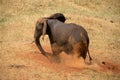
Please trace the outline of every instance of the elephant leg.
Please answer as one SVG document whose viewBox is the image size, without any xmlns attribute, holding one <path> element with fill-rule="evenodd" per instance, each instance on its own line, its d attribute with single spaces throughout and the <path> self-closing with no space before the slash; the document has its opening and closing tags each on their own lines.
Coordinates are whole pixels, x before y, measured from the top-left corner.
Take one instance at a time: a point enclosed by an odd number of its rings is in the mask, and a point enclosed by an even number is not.
<svg viewBox="0 0 120 80">
<path fill-rule="evenodd" d="M 73 52 L 72 50 L 73 54 L 72 55 L 77 58 L 79 58 L 81 54 L 80 51 L 80 44 L 74 44 L 73 47 Z"/>
<path fill-rule="evenodd" d="M 52 53 L 53 51 L 52 57 L 53 61 L 57 63 L 60 63 L 60 58 L 59 54 L 62 52 L 63 48 L 59 46 L 55 43 L 51 45 L 52 47 Z"/>
<path fill-rule="evenodd" d="M 82 45 L 80 44 L 82 43 L 77 43 L 73 45 L 73 59 L 76 60 L 78 60 L 79 62 L 79 60 L 85 63 L 86 53 L 86 52 Z M 76 61 L 76 62 L 77 62 L 78 61 Z"/>
<path fill-rule="evenodd" d="M 62 47 L 65 47 L 63 48 L 64 50 L 63 51 L 67 54 L 69 55 L 69 53 L 70 55 L 73 49 L 72 45 L 69 43 L 68 43 Z"/>
<path fill-rule="evenodd" d="M 63 51 L 64 47 L 59 46 L 55 43 L 51 45 L 52 49 L 53 55 L 58 55 Z"/>
</svg>

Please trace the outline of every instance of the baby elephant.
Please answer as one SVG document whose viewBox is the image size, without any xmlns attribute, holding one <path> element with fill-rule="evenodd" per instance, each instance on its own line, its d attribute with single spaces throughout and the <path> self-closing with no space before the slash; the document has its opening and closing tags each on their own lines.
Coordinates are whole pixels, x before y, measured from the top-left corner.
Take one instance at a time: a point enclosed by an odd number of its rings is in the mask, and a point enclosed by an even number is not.
<svg viewBox="0 0 120 80">
<path fill-rule="evenodd" d="M 85 61 L 86 57 L 86 56 L 88 52 L 90 63 L 92 59 L 90 55 L 88 47 L 89 47 L 89 38 L 87 33 L 85 29 L 81 26 L 77 25 L 73 23 L 67 24 L 60 21 L 56 19 L 49 19 L 41 18 L 43 19 L 39 19 L 36 24 L 35 32 L 34 36 L 35 42 L 38 48 L 44 56 L 49 56 L 46 54 L 48 53 L 44 51 L 39 41 L 39 39 L 43 34 L 43 37 L 46 33 L 49 37 L 52 48 L 53 54 L 54 56 L 58 56 L 62 51 L 66 52 L 67 54 L 71 54 L 71 53 L 77 57 L 82 57 Z"/>
</svg>

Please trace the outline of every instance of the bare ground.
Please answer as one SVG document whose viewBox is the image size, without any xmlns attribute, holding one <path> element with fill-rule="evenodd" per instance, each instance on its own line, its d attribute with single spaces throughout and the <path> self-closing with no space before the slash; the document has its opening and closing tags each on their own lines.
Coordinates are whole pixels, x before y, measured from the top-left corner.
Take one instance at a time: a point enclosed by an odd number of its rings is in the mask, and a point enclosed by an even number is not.
<svg viewBox="0 0 120 80">
<path fill-rule="evenodd" d="M 67 2 L 60 2 L 60 0 L 59 0 L 55 2 L 60 4 L 53 6 L 54 2 L 49 2 L 52 0 L 43 1 L 43 3 L 41 3 L 37 0 L 30 2 L 32 0 L 18 0 L 18 3 L 13 0 L 12 0 L 7 3 L 5 1 L 7 0 L 1 0 L 0 5 L 1 3 L 0 12 L 1 10 L 0 21 L 0 80 L 120 80 L 120 28 L 119 30 L 120 24 L 120 17 L 117 13 L 119 13 L 119 11 L 117 11 L 115 15 L 114 7 L 116 11 L 118 6 L 115 2 L 110 4 L 117 6 L 110 7 L 109 6 L 109 10 L 107 9 L 108 5 L 107 6 L 109 0 L 106 0 L 101 3 L 97 0 L 99 2 L 95 3 L 100 6 L 95 6 L 85 2 L 81 1 L 81 3 L 76 2 L 74 3 L 71 1 L 78 1 L 76 0 L 65 0 L 70 2 L 66 3 Z M 84 26 L 88 33 L 90 38 L 90 47 L 89 47 L 91 55 L 93 59 L 93 60 L 92 64 L 85 64 L 84 63 L 82 59 L 80 59 L 74 60 L 71 55 L 68 55 L 63 52 L 61 53 L 60 58 L 61 62 L 57 63 L 51 58 L 48 59 L 41 54 L 34 43 L 32 43 L 33 40 L 34 28 L 36 20 L 40 17 L 47 16 L 51 14 L 53 14 L 53 12 L 60 12 L 64 13 L 67 18 L 66 24 L 71 22 Z M 51 52 L 50 44 L 49 43 L 49 39 L 46 37 L 45 41 L 42 41 L 43 46 L 46 51 Z M 88 56 L 86 60 L 89 63 Z M 111 11 L 109 12 L 105 12 L 106 10 Z M 92 2 L 94 4 L 94 0 L 91 0 Z M 114 1 L 118 1 L 120 0 L 116 0 Z M 55 10 L 58 9 L 58 11 Z M 44 9 L 45 11 L 42 10 Z"/>
<path fill-rule="evenodd" d="M 119 80 L 120 76 L 120 66 L 119 62 L 115 62 L 110 59 L 105 58 L 101 59 L 97 58 L 97 56 L 93 55 L 95 54 L 94 51 L 91 50 L 91 54 L 93 58 L 93 60 L 92 64 L 85 64 L 84 63 L 81 59 L 77 60 L 78 61 L 74 60 L 73 59 L 70 55 L 68 55 L 63 52 L 62 52 L 60 56 L 61 62 L 59 63 L 54 62 L 51 58 L 48 59 L 41 54 L 34 43 L 31 43 L 31 40 L 27 41 L 19 41 L 1 42 L 2 44 L 2 50 L 0 62 L 1 66 L 0 67 L 0 74 L 1 72 L 0 79 L 3 80 L 57 80 L 82 80 L 80 79 L 86 80 L 99 79 L 101 80 L 101 77 L 103 77 L 102 80 L 114 79 Z M 46 37 L 46 41 L 41 41 L 43 46 L 46 51 L 51 52 L 51 50 L 48 39 Z M 100 53 L 98 50 L 97 53 L 100 57 Z M 89 63 L 88 56 L 86 60 Z M 104 52 L 103 56 L 105 54 Z M 95 56 L 96 58 L 94 58 Z"/>
</svg>

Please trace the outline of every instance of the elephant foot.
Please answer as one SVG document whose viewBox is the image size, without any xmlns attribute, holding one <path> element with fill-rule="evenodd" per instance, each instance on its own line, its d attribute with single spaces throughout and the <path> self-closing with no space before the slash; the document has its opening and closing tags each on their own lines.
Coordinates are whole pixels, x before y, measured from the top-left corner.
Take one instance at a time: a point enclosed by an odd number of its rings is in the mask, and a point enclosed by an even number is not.
<svg viewBox="0 0 120 80">
<path fill-rule="evenodd" d="M 61 61 L 59 55 L 56 55 L 49 53 L 47 55 L 48 60 L 52 63 L 52 62 L 56 63 L 60 63 Z"/>
<path fill-rule="evenodd" d="M 92 61 L 88 62 L 87 63 L 84 59 L 85 64 L 90 65 L 92 64 Z"/>
<path fill-rule="evenodd" d="M 61 62 L 60 57 L 59 55 L 52 55 L 52 62 L 59 63 Z"/>
</svg>

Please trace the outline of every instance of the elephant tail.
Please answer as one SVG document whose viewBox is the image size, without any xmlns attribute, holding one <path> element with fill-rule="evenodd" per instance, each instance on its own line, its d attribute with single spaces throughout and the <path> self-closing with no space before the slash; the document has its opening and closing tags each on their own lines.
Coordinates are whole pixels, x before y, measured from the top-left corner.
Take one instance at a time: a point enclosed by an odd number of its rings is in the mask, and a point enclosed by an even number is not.
<svg viewBox="0 0 120 80">
<path fill-rule="evenodd" d="M 90 55 L 89 48 L 88 50 L 88 54 L 90 63 L 92 61 L 92 57 Z"/>
<path fill-rule="evenodd" d="M 81 47 L 81 50 L 82 48 L 81 54 L 85 60 L 87 54 L 88 52 L 89 60 L 91 63 L 92 59 L 90 55 L 89 48 L 88 49 L 89 45 L 89 39 L 86 39 L 88 38 L 82 35 L 84 34 L 81 34 L 82 40 L 81 45 L 80 43 Z M 88 40 L 88 41 L 87 42 L 87 40 Z"/>
</svg>

